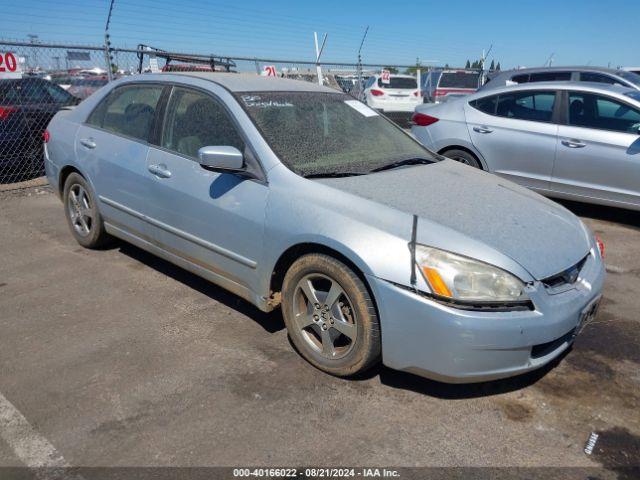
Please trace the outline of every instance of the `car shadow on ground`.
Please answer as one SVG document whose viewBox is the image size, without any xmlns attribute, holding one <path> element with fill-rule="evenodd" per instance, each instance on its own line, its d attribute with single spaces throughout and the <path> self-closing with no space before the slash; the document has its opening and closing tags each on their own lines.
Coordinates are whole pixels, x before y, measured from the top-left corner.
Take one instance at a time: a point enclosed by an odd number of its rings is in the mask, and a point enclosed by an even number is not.
<svg viewBox="0 0 640 480">
<path fill-rule="evenodd" d="M 410 391 L 442 399 L 468 399 L 496 395 L 518 390 L 532 385 L 541 379 L 559 363 L 571 349 L 567 349 L 563 354 L 545 366 L 532 372 L 510 378 L 485 382 L 465 384 L 450 384 L 432 380 L 413 374 L 394 370 L 381 365 L 351 379 L 351 381 L 369 381 L 378 375 L 382 384 L 388 387 Z M 264 313 L 247 301 L 200 277 L 133 245 L 116 240 L 110 248 L 117 249 L 125 255 L 207 296 L 213 300 L 237 311 L 254 321 L 269 333 L 275 333 L 285 329 L 284 323 L 280 309 L 268 313 Z M 295 350 L 293 343 L 289 341 L 291 347 Z"/>
<path fill-rule="evenodd" d="M 213 300 L 235 310 L 253 320 L 265 330 L 271 334 L 285 329 L 283 318 L 279 310 L 268 313 L 263 312 L 249 302 L 234 294 L 196 275 L 135 246 L 121 241 L 116 241 L 112 246 L 129 257 L 207 296 Z"/>
<path fill-rule="evenodd" d="M 558 199 L 553 199 L 562 205 L 576 215 L 593 219 L 622 224 L 633 228 L 640 229 L 640 211 L 629 210 L 615 207 L 606 206 L 584 203 Z"/>
</svg>

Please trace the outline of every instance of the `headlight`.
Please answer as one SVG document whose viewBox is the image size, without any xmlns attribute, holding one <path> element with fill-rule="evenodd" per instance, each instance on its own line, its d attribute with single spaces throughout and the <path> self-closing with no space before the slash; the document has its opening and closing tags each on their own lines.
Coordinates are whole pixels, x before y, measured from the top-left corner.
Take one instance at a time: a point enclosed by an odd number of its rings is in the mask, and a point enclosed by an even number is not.
<svg viewBox="0 0 640 480">
<path fill-rule="evenodd" d="M 467 302 L 484 302 L 488 303 L 503 302 L 521 302 L 529 300 L 523 292 L 525 284 L 510 273 L 480 261 L 434 248 L 416 245 L 416 261 L 425 279 L 435 295 L 449 299 Z"/>
</svg>

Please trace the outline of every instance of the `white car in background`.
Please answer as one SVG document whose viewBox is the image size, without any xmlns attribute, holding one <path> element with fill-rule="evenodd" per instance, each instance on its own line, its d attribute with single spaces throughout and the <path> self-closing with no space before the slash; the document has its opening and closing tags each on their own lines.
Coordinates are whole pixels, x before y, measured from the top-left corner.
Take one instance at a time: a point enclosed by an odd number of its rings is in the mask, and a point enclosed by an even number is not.
<svg viewBox="0 0 640 480">
<path fill-rule="evenodd" d="M 371 108 L 384 112 L 414 112 L 415 107 L 423 103 L 422 96 L 415 77 L 408 75 L 390 74 L 388 83 L 384 82 L 381 75 L 374 75 L 369 78 L 365 85 L 364 94 L 364 102 Z"/>
</svg>

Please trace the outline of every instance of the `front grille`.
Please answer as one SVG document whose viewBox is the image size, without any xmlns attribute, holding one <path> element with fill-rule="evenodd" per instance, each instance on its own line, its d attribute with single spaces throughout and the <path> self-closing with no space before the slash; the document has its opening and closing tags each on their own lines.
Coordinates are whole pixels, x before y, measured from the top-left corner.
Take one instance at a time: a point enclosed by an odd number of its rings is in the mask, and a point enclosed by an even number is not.
<svg viewBox="0 0 640 480">
<path fill-rule="evenodd" d="M 545 287 L 553 289 L 567 285 L 570 285 L 576 282 L 583 267 L 587 260 L 588 254 L 576 264 L 561 272 L 552 276 L 546 278 L 541 281 L 545 286 Z"/>
<path fill-rule="evenodd" d="M 531 353 L 531 358 L 537 358 L 544 357 L 558 348 L 566 342 L 571 341 L 574 337 L 575 328 L 571 330 L 562 336 L 556 339 L 549 342 L 533 346 Z"/>
</svg>

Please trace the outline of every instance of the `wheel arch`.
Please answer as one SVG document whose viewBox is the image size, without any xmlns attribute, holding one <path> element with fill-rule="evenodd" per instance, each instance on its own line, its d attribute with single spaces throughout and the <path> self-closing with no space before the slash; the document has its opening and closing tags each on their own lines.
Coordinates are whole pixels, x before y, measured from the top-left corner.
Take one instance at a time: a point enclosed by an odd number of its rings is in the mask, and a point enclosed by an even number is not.
<svg viewBox="0 0 640 480">
<path fill-rule="evenodd" d="M 63 193 L 65 183 L 67 179 L 71 173 L 76 173 L 82 176 L 88 183 L 87 177 L 76 167 L 72 165 L 65 165 L 60 171 L 58 178 L 58 191 L 61 198 Z"/>
<path fill-rule="evenodd" d="M 478 160 L 481 166 L 481 170 L 488 171 L 487 165 L 483 157 L 476 151 L 466 146 L 460 145 L 449 145 L 445 147 L 438 150 L 437 154 L 443 155 L 447 152 L 453 150 L 460 150 L 464 151 L 468 153 Z"/>
<path fill-rule="evenodd" d="M 372 288 L 366 277 L 365 269 L 358 265 L 362 259 L 354 260 L 346 253 L 321 243 L 309 241 L 297 243 L 287 248 L 280 256 L 272 269 L 270 281 L 270 294 L 272 298 L 277 298 L 279 303 L 284 277 L 292 264 L 301 256 L 314 253 L 327 255 L 340 261 L 350 268 L 363 283 L 369 294 L 373 302 L 378 318 L 380 317 L 377 301 Z"/>
</svg>

